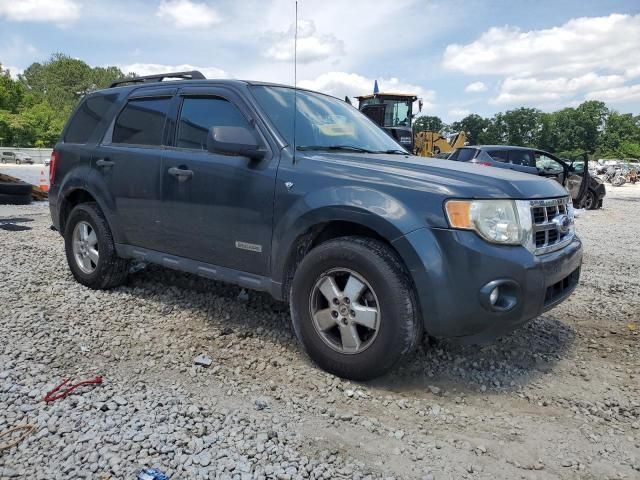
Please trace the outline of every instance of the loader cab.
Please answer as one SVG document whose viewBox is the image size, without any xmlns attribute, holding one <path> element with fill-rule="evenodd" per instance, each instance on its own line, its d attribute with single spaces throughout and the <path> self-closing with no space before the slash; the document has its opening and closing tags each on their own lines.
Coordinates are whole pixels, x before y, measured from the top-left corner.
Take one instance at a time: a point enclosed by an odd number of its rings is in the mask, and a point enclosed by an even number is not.
<svg viewBox="0 0 640 480">
<path fill-rule="evenodd" d="M 369 95 L 355 97 L 359 100 L 358 109 L 368 117 L 375 123 L 380 126 L 399 143 L 405 148 L 411 152 L 413 151 L 413 142 L 412 121 L 414 116 L 413 109 L 413 103 L 419 98 L 413 94 L 390 93 L 376 93 Z M 422 106 L 421 100 L 419 103 L 419 111 Z"/>
</svg>

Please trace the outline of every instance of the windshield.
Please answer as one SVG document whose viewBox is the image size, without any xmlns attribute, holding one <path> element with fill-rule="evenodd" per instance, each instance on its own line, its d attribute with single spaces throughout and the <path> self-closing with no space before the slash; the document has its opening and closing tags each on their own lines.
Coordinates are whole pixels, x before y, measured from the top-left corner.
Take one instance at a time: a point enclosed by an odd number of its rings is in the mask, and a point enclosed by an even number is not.
<svg viewBox="0 0 640 480">
<path fill-rule="evenodd" d="M 410 120 L 409 116 L 410 108 L 410 100 L 386 99 L 382 100 L 378 97 L 363 99 L 360 106 L 363 107 L 379 105 L 384 106 L 384 126 L 389 127 L 410 126 Z"/>
<path fill-rule="evenodd" d="M 390 136 L 352 106 L 338 99 L 324 95 L 306 91 L 298 90 L 296 95 L 297 101 L 297 115 L 295 121 L 296 134 L 295 143 L 297 150 L 318 149 L 341 149 L 359 152 L 406 152 Z M 252 90 L 258 102 L 281 134 L 290 145 L 294 144 L 293 132 L 294 128 L 294 89 L 286 87 L 264 86 L 254 86 Z"/>
</svg>

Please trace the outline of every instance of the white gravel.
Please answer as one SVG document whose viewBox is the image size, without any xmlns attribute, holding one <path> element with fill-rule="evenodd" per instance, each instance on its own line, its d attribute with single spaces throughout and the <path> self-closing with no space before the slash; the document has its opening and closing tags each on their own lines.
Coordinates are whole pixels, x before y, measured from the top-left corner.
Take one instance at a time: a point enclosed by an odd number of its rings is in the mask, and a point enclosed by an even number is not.
<svg viewBox="0 0 640 480">
<path fill-rule="evenodd" d="M 16 447 L 0 452 L 0 479 L 131 479 L 142 466 L 159 468 L 174 479 L 209 478 L 276 478 L 589 479 L 640 478 L 640 185 L 609 189 L 604 210 L 584 213 L 578 220 L 578 231 L 585 244 L 585 260 L 580 287 L 569 301 L 513 334 L 487 346 L 460 346 L 448 341 L 425 346 L 408 363 L 380 380 L 364 384 L 343 381 L 316 369 L 299 349 L 290 331 L 287 307 L 261 294 L 151 266 L 132 275 L 127 286 L 106 292 L 94 292 L 75 283 L 66 267 L 61 236 L 49 229 L 47 204 L 0 208 L 0 218 L 26 217 L 32 230 L 16 232 L 0 230 L 0 433 L 20 424 L 35 423 L 36 431 Z M 42 396 L 64 378 L 87 379 L 103 375 L 103 385 L 81 388 L 68 397 L 46 405 Z"/>
</svg>

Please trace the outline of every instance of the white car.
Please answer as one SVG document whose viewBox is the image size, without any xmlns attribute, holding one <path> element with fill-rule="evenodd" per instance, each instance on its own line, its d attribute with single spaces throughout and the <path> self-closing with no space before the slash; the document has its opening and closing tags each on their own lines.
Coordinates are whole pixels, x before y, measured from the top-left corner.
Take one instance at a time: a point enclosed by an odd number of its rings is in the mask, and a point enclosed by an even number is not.
<svg viewBox="0 0 640 480">
<path fill-rule="evenodd" d="M 21 164 L 33 164 L 34 162 L 32 158 L 24 153 L 20 152 L 6 151 L 2 151 L 0 158 L 0 162 L 4 164 L 9 163 L 14 163 L 18 165 Z"/>
</svg>

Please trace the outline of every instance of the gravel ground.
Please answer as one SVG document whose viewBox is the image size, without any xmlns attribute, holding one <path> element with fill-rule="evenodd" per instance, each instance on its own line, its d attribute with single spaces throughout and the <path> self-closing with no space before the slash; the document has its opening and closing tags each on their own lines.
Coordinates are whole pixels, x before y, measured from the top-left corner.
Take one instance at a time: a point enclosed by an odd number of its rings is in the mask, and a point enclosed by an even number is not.
<svg viewBox="0 0 640 480">
<path fill-rule="evenodd" d="M 0 231 L 0 432 L 29 423 L 35 425 L 35 432 L 16 447 L 0 452 L 0 478 L 58 479 L 89 478 L 102 480 L 131 478 L 143 466 L 160 468 L 173 478 L 264 478 L 595 479 L 640 478 L 640 242 L 640 185 L 610 188 L 603 211 L 583 212 L 576 222 L 586 250 L 580 287 L 568 301 L 513 334 L 487 346 L 463 346 L 444 341 L 424 345 L 409 362 L 382 379 L 363 384 L 340 380 L 315 368 L 297 346 L 290 329 L 287 307 L 261 294 L 152 266 L 131 275 L 128 285 L 108 292 L 94 292 L 75 283 L 66 266 L 61 236 L 50 230 L 46 203 L 20 207 L 0 207 L 0 218 L 24 217 L 29 231 Z M 42 396 L 64 378 L 86 379 L 102 374 L 103 385 L 82 388 L 65 398 L 46 405 Z M 193 363 L 203 353 L 211 363 L 207 368 Z"/>
</svg>

